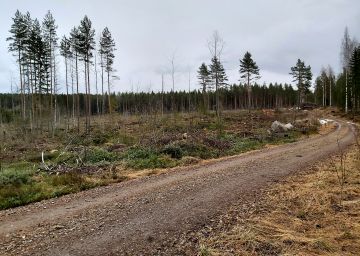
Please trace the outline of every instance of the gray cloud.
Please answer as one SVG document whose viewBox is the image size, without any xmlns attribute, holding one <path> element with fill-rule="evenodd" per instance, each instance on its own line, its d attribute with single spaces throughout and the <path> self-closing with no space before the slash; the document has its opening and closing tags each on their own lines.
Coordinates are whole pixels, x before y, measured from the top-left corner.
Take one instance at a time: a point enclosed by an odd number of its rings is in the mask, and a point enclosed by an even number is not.
<svg viewBox="0 0 360 256">
<path fill-rule="evenodd" d="M 291 67 L 299 57 L 312 67 L 316 76 L 322 66 L 332 65 L 338 71 L 340 63 L 339 56 L 341 39 L 345 26 L 349 27 L 351 35 L 360 36 L 360 2 L 356 0 L 321 0 L 317 1 L 309 0 L 290 1 L 286 0 L 252 1 L 225 0 L 221 2 L 213 0 L 154 0 L 112 1 L 80 0 L 76 1 L 66 0 L 43 1 L 38 0 L 30 1 L 13 0 L 4 2 L 0 11 L 0 69 L 1 73 L 0 84 L 0 91 L 8 91 L 10 87 L 8 84 L 10 69 L 16 74 L 16 66 L 13 58 L 7 51 L 6 39 L 11 23 L 11 18 L 17 9 L 28 11 L 35 17 L 42 19 L 47 10 L 52 10 L 59 26 L 58 35 L 68 34 L 71 28 L 78 25 L 81 18 L 87 14 L 93 22 L 98 36 L 104 27 L 108 26 L 117 43 L 115 67 L 121 80 L 114 82 L 114 90 L 125 91 L 136 87 L 140 90 L 159 90 L 161 86 L 161 73 L 165 73 L 166 88 L 170 89 L 171 81 L 167 70 L 170 68 L 169 59 L 175 50 L 177 65 L 176 85 L 177 89 L 186 89 L 188 85 L 188 73 L 191 68 L 191 88 L 198 87 L 196 80 L 196 69 L 203 62 L 209 63 L 210 55 L 207 46 L 207 40 L 215 29 L 219 31 L 226 43 L 222 59 L 230 77 L 230 82 L 237 82 L 239 76 L 237 72 L 239 60 L 247 50 L 251 52 L 261 69 L 262 77 L 261 82 L 291 82 L 291 78 L 288 74 Z M 62 60 L 59 58 L 59 65 L 62 70 Z M 62 74 L 59 82 L 64 83 Z"/>
</svg>

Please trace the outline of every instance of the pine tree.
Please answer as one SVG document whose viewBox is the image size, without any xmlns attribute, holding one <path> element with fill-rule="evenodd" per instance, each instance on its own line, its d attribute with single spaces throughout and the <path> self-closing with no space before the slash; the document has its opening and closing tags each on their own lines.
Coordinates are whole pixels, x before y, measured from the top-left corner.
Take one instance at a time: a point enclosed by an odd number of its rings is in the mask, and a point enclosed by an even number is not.
<svg viewBox="0 0 360 256">
<path fill-rule="evenodd" d="M 203 62 L 199 68 L 198 73 L 199 84 L 201 85 L 203 100 L 203 107 L 206 112 L 208 109 L 208 102 L 207 97 L 208 99 L 207 91 L 211 81 L 211 77 L 210 76 L 211 74 L 206 64 L 204 63 Z"/>
<path fill-rule="evenodd" d="M 105 63 L 104 58 L 103 51 L 101 47 L 101 37 L 100 39 L 100 47 L 98 53 L 99 51 L 100 59 L 101 77 L 101 92 L 102 96 L 101 113 L 104 114 L 105 112 L 105 103 L 106 99 L 104 89 L 104 75 Z"/>
<path fill-rule="evenodd" d="M 97 62 L 97 53 L 95 48 L 95 53 L 94 55 L 95 59 L 94 66 L 95 82 L 96 101 L 96 112 L 98 116 L 100 113 L 99 97 L 98 86 L 98 79 Z"/>
<path fill-rule="evenodd" d="M 80 40 L 80 33 L 78 28 L 74 27 L 71 31 L 70 36 L 71 47 L 72 55 L 75 60 L 75 70 L 76 90 L 76 102 L 77 122 L 77 127 L 78 133 L 80 130 L 80 104 L 79 85 L 79 70 L 78 65 L 79 57 L 81 49 Z"/>
<path fill-rule="evenodd" d="M 245 80 L 247 84 L 248 98 L 248 107 L 250 108 L 252 107 L 251 100 L 251 87 L 250 82 L 253 80 L 258 79 L 260 78 L 259 73 L 259 68 L 256 63 L 252 58 L 252 55 L 248 52 L 246 52 L 244 56 L 240 61 L 240 67 L 239 72 L 241 76 L 241 78 Z"/>
<path fill-rule="evenodd" d="M 9 50 L 17 53 L 19 66 L 20 78 L 21 112 L 24 119 L 27 111 L 29 114 L 30 128 L 32 131 L 34 122 L 37 121 L 38 129 L 42 118 L 42 94 L 48 92 L 49 86 L 48 80 L 49 74 L 49 69 L 51 65 L 49 54 L 49 44 L 48 44 L 46 31 L 41 28 L 40 22 L 36 19 L 32 19 L 29 12 L 24 15 L 17 10 L 11 30 L 12 36 L 7 39 L 11 42 L 9 48 Z M 26 100 L 26 91 L 29 96 L 29 100 Z"/>
<path fill-rule="evenodd" d="M 111 34 L 107 27 L 105 27 L 102 33 L 100 40 L 100 47 L 99 52 L 101 56 L 102 69 L 103 68 L 104 68 L 107 74 L 108 96 L 108 108 L 110 115 L 112 111 L 111 101 L 111 97 L 110 78 L 110 74 L 114 71 L 113 68 L 114 57 L 115 59 L 114 51 L 116 50 L 115 45 L 114 39 L 113 39 Z M 103 77 L 102 80 L 103 82 Z"/>
<path fill-rule="evenodd" d="M 33 67 L 32 68 L 34 75 L 34 91 L 39 94 L 48 93 L 49 86 L 47 83 L 47 78 L 49 75 L 49 65 L 47 57 L 48 57 L 48 49 L 45 41 L 41 31 L 41 27 L 39 22 L 36 18 L 32 23 L 31 30 L 29 36 L 28 43 L 27 48 L 28 46 L 28 58 Z"/>
<path fill-rule="evenodd" d="M 52 113 L 53 117 L 52 131 L 54 136 L 54 134 L 56 128 L 57 118 L 57 91 L 56 68 L 56 58 L 57 40 L 58 40 L 56 32 L 58 26 L 55 24 L 55 20 L 52 15 L 50 11 L 48 11 L 43 21 L 43 31 L 44 39 L 47 45 L 48 49 L 48 61 L 50 69 L 50 82 L 49 80 L 50 88 L 50 112 Z"/>
<path fill-rule="evenodd" d="M 214 87 L 216 96 L 216 110 L 217 116 L 219 119 L 220 115 L 220 89 L 222 88 L 226 88 L 228 79 L 224 68 L 222 64 L 215 55 L 211 61 L 210 70 L 212 83 Z"/>
<path fill-rule="evenodd" d="M 17 58 L 19 69 L 20 90 L 21 100 L 21 110 L 23 121 L 26 117 L 25 112 L 26 105 L 25 100 L 24 75 L 23 70 L 24 53 L 25 53 L 26 42 L 28 33 L 28 27 L 24 15 L 17 10 L 13 19 L 12 17 L 13 23 L 9 31 L 12 35 L 6 41 L 10 41 L 9 46 L 9 51 L 14 53 Z"/>
<path fill-rule="evenodd" d="M 25 39 L 25 47 L 23 55 L 23 61 L 22 66 L 23 64 L 24 84 L 24 89 L 29 95 L 30 93 L 32 84 L 31 69 L 31 59 L 33 56 L 33 52 L 30 51 L 29 47 L 32 42 L 31 43 L 30 37 L 33 30 L 36 30 L 35 26 L 35 22 L 31 17 L 29 12 L 27 12 L 24 16 L 26 27 L 26 31 L 27 31 Z M 31 120 L 31 111 L 27 111 L 29 112 L 29 117 Z M 29 103 L 29 100 L 26 101 Z M 27 105 L 27 109 L 29 109 Z"/>
<path fill-rule="evenodd" d="M 292 75 L 294 79 L 293 82 L 297 82 L 298 90 L 298 107 L 300 107 L 300 104 L 304 102 L 305 94 L 309 92 L 309 89 L 311 85 L 312 76 L 311 67 L 309 66 L 305 66 L 305 63 L 299 59 L 294 67 L 291 67 L 291 72 L 288 74 Z"/>
<path fill-rule="evenodd" d="M 41 64 L 46 61 L 46 47 L 43 41 L 40 24 L 37 19 L 33 20 L 29 17 L 28 17 L 30 29 L 29 30 L 29 34 L 27 40 L 27 52 L 26 57 L 27 69 L 29 73 L 28 85 L 31 95 L 31 105 L 29 117 L 30 117 L 30 127 L 32 130 L 33 122 L 36 118 L 35 113 L 36 104 L 34 94 L 42 94 L 42 89 L 41 82 L 47 70 L 41 68 Z"/>
<path fill-rule="evenodd" d="M 95 31 L 92 27 L 92 22 L 86 15 L 81 22 L 79 27 L 80 35 L 80 47 L 85 67 L 85 80 L 86 102 L 86 107 L 87 111 L 86 118 L 86 133 L 89 134 L 90 132 L 90 127 L 91 105 L 91 93 L 90 78 L 90 74 L 89 76 L 90 70 L 91 58 L 93 57 L 92 52 L 95 46 L 94 35 L 95 37 Z"/>
<path fill-rule="evenodd" d="M 72 57 L 71 46 L 70 40 L 65 37 L 67 36 L 63 36 L 63 37 L 60 44 L 60 54 L 64 57 L 65 65 L 65 77 L 66 95 L 66 107 L 67 125 L 69 125 L 69 94 L 68 75 L 68 62 L 71 57 Z"/>
</svg>

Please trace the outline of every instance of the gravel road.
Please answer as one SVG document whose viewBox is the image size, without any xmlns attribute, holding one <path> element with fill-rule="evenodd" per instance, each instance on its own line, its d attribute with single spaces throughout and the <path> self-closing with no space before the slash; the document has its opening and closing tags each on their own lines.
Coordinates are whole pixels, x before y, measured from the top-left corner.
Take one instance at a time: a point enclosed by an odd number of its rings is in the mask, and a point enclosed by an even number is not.
<svg viewBox="0 0 360 256">
<path fill-rule="evenodd" d="M 0 212 L 0 255 L 7 255 L 181 255 L 197 253 L 197 240 L 191 241 L 194 251 L 182 249 L 184 235 L 199 230 L 206 225 L 210 225 L 219 216 L 224 213 L 234 204 L 251 201 L 259 195 L 261 190 L 285 177 L 339 151 L 337 143 L 338 138 L 342 149 L 354 142 L 354 125 L 339 121 L 337 129 L 327 134 L 306 139 L 293 143 L 256 151 L 193 167 L 176 169 L 160 175 L 140 178 L 105 187 L 101 187 L 66 196 Z"/>
</svg>

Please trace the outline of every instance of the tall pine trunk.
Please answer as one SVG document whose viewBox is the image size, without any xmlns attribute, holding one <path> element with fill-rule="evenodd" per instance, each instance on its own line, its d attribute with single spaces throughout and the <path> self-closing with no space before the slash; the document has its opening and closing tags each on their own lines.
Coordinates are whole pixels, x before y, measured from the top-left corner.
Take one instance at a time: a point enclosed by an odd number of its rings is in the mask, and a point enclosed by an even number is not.
<svg viewBox="0 0 360 256">
<path fill-rule="evenodd" d="M 110 72 L 111 71 L 107 70 L 107 75 L 108 91 L 108 98 L 109 114 L 113 113 L 112 112 L 111 103 L 111 97 L 110 90 L 111 92 L 110 87 Z"/>
<path fill-rule="evenodd" d="M 49 58 L 50 68 L 50 113 L 51 119 L 53 116 L 53 77 L 52 60 L 52 50 L 51 41 L 50 44 L 50 54 Z M 54 122 L 51 122 L 51 133 L 54 134 Z"/>
<path fill-rule="evenodd" d="M 220 99 L 219 92 L 218 77 L 218 74 L 216 74 L 215 81 L 216 97 L 216 111 L 217 117 L 219 120 L 220 116 L 220 101 L 219 103 Z"/>
<path fill-rule="evenodd" d="M 248 71 L 247 78 L 247 82 L 248 98 L 248 107 L 250 110 L 252 106 L 251 105 L 251 95 L 250 80 L 250 75 Z"/>
<path fill-rule="evenodd" d="M 90 74 L 90 70 L 89 65 L 90 67 L 89 55 L 87 58 L 87 77 L 88 93 L 88 124 L 88 128 L 87 133 L 90 134 L 91 117 L 91 92 L 90 81 L 90 77 L 89 72 Z"/>
<path fill-rule="evenodd" d="M 68 83 L 68 67 L 67 58 L 65 55 L 65 74 L 66 82 L 65 80 L 66 86 L 66 117 L 67 121 L 66 119 L 67 125 L 66 123 L 67 131 L 69 128 L 69 121 L 70 117 L 69 112 L 69 95 L 68 86 L 69 88 Z"/>
<path fill-rule="evenodd" d="M 100 113 L 99 98 L 98 87 L 98 83 L 97 68 L 97 62 L 96 53 L 95 55 L 95 64 L 94 68 L 95 74 L 95 81 L 96 97 L 96 103 L 97 115 L 101 114 Z"/>
<path fill-rule="evenodd" d="M 348 75 L 347 68 L 345 68 L 345 113 L 348 113 Z"/>
<path fill-rule="evenodd" d="M 77 128 L 78 134 L 80 131 L 80 103 L 79 86 L 79 82 L 78 65 L 78 54 L 76 51 L 75 62 L 75 66 L 76 80 L 77 98 Z"/>
<path fill-rule="evenodd" d="M 87 73 L 86 56 L 84 59 L 84 74 L 85 90 L 85 102 L 84 100 L 85 106 L 85 132 L 87 135 L 88 129 L 88 102 L 87 104 L 88 98 L 88 92 L 87 77 Z"/>
<path fill-rule="evenodd" d="M 72 95 L 72 112 L 73 128 L 75 125 L 75 104 L 76 100 L 75 99 L 74 82 L 74 74 L 73 59 L 71 58 L 70 66 L 71 76 Z"/>
<path fill-rule="evenodd" d="M 103 55 L 101 55 L 101 79 L 102 95 L 102 114 L 106 113 L 105 112 L 105 101 L 104 86 L 104 68 L 103 59 Z"/>
<path fill-rule="evenodd" d="M 25 109 L 25 93 L 23 73 L 21 58 L 21 51 L 19 48 L 18 53 L 18 61 L 19 65 L 20 81 L 20 86 L 21 104 L 21 108 L 22 118 L 24 122 L 26 118 Z"/>
<path fill-rule="evenodd" d="M 57 127 L 57 108 L 57 91 L 56 70 L 56 66 L 55 57 L 54 48 L 53 50 L 53 63 L 54 67 L 53 68 L 53 78 L 54 100 L 54 118 L 53 123 L 54 121 L 53 128 L 54 126 L 53 134 L 53 136 Z"/>
</svg>

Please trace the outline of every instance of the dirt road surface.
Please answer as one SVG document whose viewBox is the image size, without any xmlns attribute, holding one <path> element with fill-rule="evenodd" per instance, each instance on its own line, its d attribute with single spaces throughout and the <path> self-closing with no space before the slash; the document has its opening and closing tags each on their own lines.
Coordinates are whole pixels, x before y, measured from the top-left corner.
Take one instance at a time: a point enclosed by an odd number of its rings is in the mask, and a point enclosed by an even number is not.
<svg viewBox="0 0 360 256">
<path fill-rule="evenodd" d="M 194 167 L 172 170 L 162 175 L 141 178 L 105 187 L 101 187 L 66 196 L 0 212 L 0 255 L 7 255 L 174 255 L 197 254 L 197 240 L 187 237 L 193 245 L 193 249 L 187 250 L 182 249 L 183 237 L 210 224 L 234 204 L 250 202 L 259 195 L 260 191 L 283 178 L 339 151 L 337 140 L 339 139 L 341 148 L 348 147 L 354 140 L 353 125 L 339 121 L 338 128 L 327 134 L 276 147 L 261 150 Z"/>
</svg>

